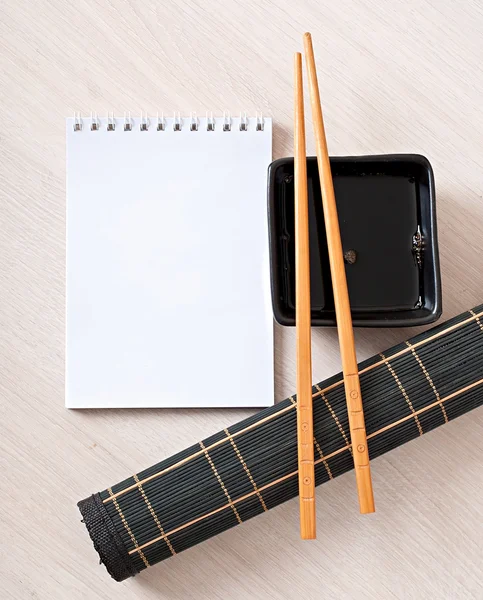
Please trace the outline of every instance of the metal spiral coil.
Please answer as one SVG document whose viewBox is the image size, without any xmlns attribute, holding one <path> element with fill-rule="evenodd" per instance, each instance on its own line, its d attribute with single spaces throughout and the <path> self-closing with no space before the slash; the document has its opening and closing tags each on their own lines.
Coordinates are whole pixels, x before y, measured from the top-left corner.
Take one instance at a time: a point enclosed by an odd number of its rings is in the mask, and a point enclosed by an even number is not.
<svg viewBox="0 0 483 600">
<path fill-rule="evenodd" d="M 135 123 L 130 112 L 126 112 L 123 119 L 115 118 L 113 112 L 107 112 L 107 118 L 102 119 L 94 112 L 87 118 L 82 118 L 80 112 L 74 112 L 73 132 L 83 131 L 84 121 L 87 121 L 87 127 L 92 131 L 98 131 L 104 127 L 109 132 L 114 132 L 120 120 L 122 130 L 126 132 L 133 131 Z M 172 131 L 181 132 L 185 126 L 192 132 L 200 131 L 201 121 L 193 111 L 188 118 L 181 117 L 180 112 L 174 112 L 172 120 Z M 214 132 L 218 125 L 224 133 L 232 131 L 233 121 L 229 112 L 225 111 L 220 121 L 214 117 L 212 112 L 206 114 L 204 126 L 208 132 Z M 148 132 L 153 126 L 157 132 L 165 132 L 167 123 L 163 113 L 157 114 L 156 118 L 149 119 L 147 113 L 142 111 L 139 122 L 139 131 Z M 240 113 L 238 131 L 245 132 L 254 127 L 256 131 L 264 131 L 264 121 L 262 113 L 256 113 L 255 122 L 248 117 L 246 112 Z"/>
</svg>

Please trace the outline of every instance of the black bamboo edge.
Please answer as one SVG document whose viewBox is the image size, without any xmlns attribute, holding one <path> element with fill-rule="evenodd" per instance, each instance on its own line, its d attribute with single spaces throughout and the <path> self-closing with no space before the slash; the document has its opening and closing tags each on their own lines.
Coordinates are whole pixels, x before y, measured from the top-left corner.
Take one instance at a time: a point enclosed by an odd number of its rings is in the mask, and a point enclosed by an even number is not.
<svg viewBox="0 0 483 600">
<path fill-rule="evenodd" d="M 105 565 L 109 573 L 115 580 L 119 582 L 136 575 L 139 571 L 134 565 L 132 560 L 118 532 L 101 499 L 99 494 L 95 494 L 81 501 L 77 504 L 95 549 L 98 553 L 100 558 L 100 562 Z"/>
</svg>

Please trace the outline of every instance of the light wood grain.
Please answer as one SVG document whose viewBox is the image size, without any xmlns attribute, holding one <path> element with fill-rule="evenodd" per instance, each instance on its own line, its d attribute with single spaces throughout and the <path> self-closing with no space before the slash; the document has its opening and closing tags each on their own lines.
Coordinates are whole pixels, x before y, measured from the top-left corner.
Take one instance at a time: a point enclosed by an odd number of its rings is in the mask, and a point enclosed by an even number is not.
<svg viewBox="0 0 483 600">
<path fill-rule="evenodd" d="M 305 125 L 302 64 L 302 53 L 294 53 L 294 132 L 295 250 L 296 318 L 296 366 L 298 470 L 301 539 L 316 539 L 316 530 L 314 446 L 312 395 L 311 315 L 308 201 Z"/>
<path fill-rule="evenodd" d="M 436 175 L 439 239 L 443 281 L 444 319 L 483 301 L 481 250 L 483 243 L 483 39 L 483 7 L 478 0 L 455 3 L 451 0 L 339 0 L 266 1 L 136 0 L 4 0 L 0 5 L 0 456 L 0 528 L 0 596 L 14 600 L 244 600 L 248 598 L 284 600 L 420 599 L 457 600 L 482 599 L 481 558 L 483 551 L 483 410 L 478 410 L 371 462 L 378 510 L 369 520 L 355 511 L 354 476 L 351 472 L 317 489 L 318 539 L 308 544 L 299 539 L 299 509 L 297 499 L 174 557 L 121 584 L 113 583 L 98 562 L 75 505 L 77 501 L 251 414 L 249 410 L 68 411 L 64 410 L 65 164 L 64 116 L 92 111 L 190 113 L 260 111 L 275 118 L 274 158 L 293 154 L 292 53 L 302 49 L 301 35 L 309 28 L 324 54 L 317 62 L 332 154 L 419 152 L 429 157 Z M 295 329 L 276 327 L 276 395 L 279 400 L 295 391 Z M 335 374 L 341 364 L 335 329 L 312 330 L 313 381 Z M 357 353 L 360 361 L 416 333 L 419 329 L 355 330 Z M 315 153 L 314 137 L 307 121 L 307 154 Z"/>
<path fill-rule="evenodd" d="M 349 298 L 340 231 L 322 110 L 311 33 L 304 33 L 304 45 L 317 157 L 325 226 L 339 342 L 352 448 L 360 510 L 362 514 L 371 513 L 375 511 L 371 474 L 363 407 L 357 362 Z"/>
</svg>

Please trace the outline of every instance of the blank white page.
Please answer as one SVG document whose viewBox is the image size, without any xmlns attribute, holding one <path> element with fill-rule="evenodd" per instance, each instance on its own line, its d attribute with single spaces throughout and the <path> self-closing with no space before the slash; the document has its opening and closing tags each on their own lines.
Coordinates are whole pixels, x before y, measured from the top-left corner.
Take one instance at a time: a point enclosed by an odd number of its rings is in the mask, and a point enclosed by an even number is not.
<svg viewBox="0 0 483 600">
<path fill-rule="evenodd" d="M 247 131 L 239 131 L 240 119 L 231 118 L 231 131 L 223 131 L 223 119 L 216 118 L 214 131 L 207 131 L 207 119 L 200 119 L 198 131 L 190 131 L 191 118 L 181 119 L 181 131 L 173 131 L 173 119 L 165 119 L 165 131 L 157 131 L 157 119 L 150 118 L 148 131 L 140 131 L 140 119 L 132 119 L 132 131 L 124 131 L 124 118 L 115 118 L 115 131 L 107 131 L 107 119 L 98 119 L 99 130 L 91 131 L 91 119 L 83 118 L 82 131 L 74 131 L 74 119 L 67 119 L 67 274 L 66 339 L 66 407 L 74 408 L 129 407 L 259 407 L 273 404 L 273 321 L 270 297 L 266 195 L 267 169 L 271 159 L 272 122 L 265 118 L 263 131 L 256 131 L 256 119 L 250 117 Z"/>
</svg>

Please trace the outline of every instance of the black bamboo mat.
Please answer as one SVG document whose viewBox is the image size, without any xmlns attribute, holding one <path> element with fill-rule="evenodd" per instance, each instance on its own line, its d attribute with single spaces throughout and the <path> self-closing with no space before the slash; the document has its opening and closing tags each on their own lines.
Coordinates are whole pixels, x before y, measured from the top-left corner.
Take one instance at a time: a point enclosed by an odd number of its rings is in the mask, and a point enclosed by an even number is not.
<svg viewBox="0 0 483 600">
<path fill-rule="evenodd" d="M 229 528 L 239 524 L 297 495 L 298 491 L 297 469 L 296 401 L 294 396 L 230 427 L 78 504 L 95 547 L 111 575 L 119 581 Z M 361 363 L 359 369 L 370 455 L 372 459 L 483 404 L 483 304 L 469 311 Z M 314 386 L 314 443 L 316 462 L 316 485 L 321 484 L 353 468 L 347 412 L 342 378 L 339 374 Z"/>
</svg>

